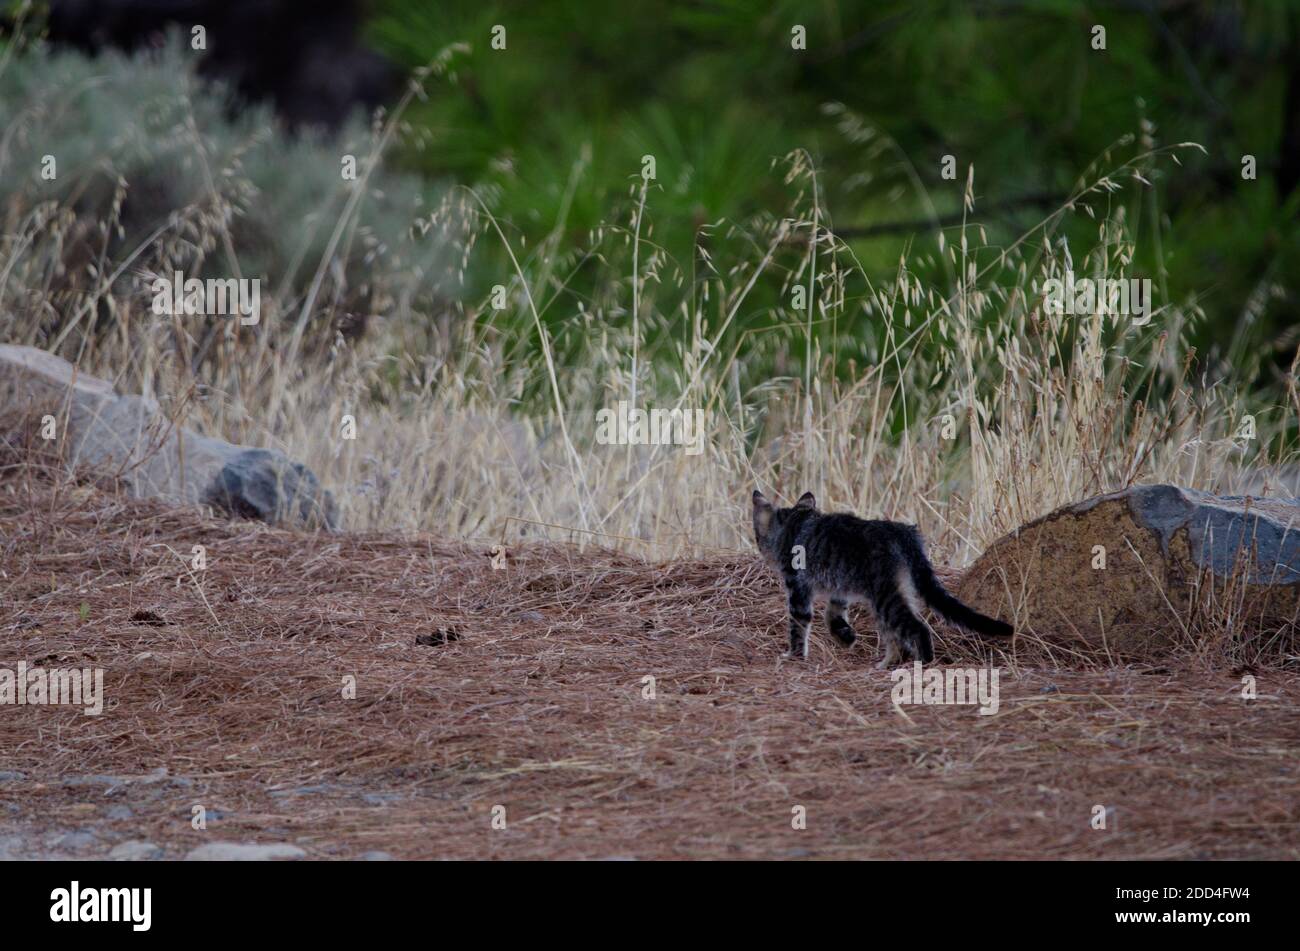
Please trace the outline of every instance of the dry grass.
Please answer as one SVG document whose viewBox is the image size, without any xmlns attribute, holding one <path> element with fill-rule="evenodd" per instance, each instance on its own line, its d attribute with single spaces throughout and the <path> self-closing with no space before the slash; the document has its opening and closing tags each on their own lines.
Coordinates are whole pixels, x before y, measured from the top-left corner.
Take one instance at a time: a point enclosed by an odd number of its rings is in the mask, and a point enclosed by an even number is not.
<svg viewBox="0 0 1300 951">
<path fill-rule="evenodd" d="M 1197 367 L 1187 337 L 1200 313 L 1192 302 L 1157 299 L 1150 324 L 1098 313 L 1076 317 L 1043 313 L 1043 284 L 1070 269 L 1080 276 L 1135 279 L 1130 208 L 1159 208 L 1144 186 L 1193 145 L 1119 141 L 1085 171 L 1068 201 L 1015 241 L 992 245 L 976 217 L 974 168 L 964 187 L 970 223 L 917 243 L 891 274 L 869 273 L 829 223 L 817 170 L 801 151 L 773 163 L 787 186 L 788 205 L 701 227 L 691 261 L 673 260 L 654 240 L 655 183 L 637 182 L 605 226 L 575 248 L 563 209 L 546 239 L 526 245 L 514 225 L 492 215 L 492 194 L 453 189 L 432 207 L 412 208 L 409 236 L 384 244 L 362 224 L 361 211 L 378 203 L 384 152 L 407 130 L 400 106 L 375 126 L 359 181 L 324 190 L 313 218 L 330 240 L 317 256 L 295 251 L 296 275 L 313 275 L 307 291 L 293 292 L 289 274 L 263 274 L 262 322 L 254 328 L 224 317 L 177 318 L 152 314 L 151 275 L 243 276 L 236 224 L 259 197 L 239 151 L 222 154 L 179 103 L 169 159 L 208 170 L 205 189 L 147 241 L 123 248 L 113 240 L 131 183 L 122 178 L 105 221 L 32 188 L 12 193 L 0 258 L 0 339 L 49 348 L 127 391 L 154 394 L 180 422 L 239 442 L 276 446 L 307 463 L 338 495 L 346 526 L 361 530 L 426 530 L 466 539 L 523 538 L 601 544 L 664 556 L 740 547 L 749 493 L 756 484 L 786 499 L 813 488 L 826 505 L 920 523 L 935 550 L 964 566 L 995 538 L 1067 502 L 1145 480 L 1232 491 L 1255 467 L 1290 460 L 1296 394 L 1242 392 L 1252 368 Z M 706 412 L 705 451 L 601 445 L 595 439 L 596 413 L 619 402 Z M 867 142 L 863 121 L 837 105 L 829 116 L 851 140 Z M 1066 221 L 1096 222 L 1095 247 L 1071 248 Z M 23 137 L 39 139 L 45 110 L 24 112 Z M 344 416 L 356 418 L 356 441 L 340 436 Z M 587 169 L 578 155 L 566 195 Z M 504 310 L 482 288 L 505 287 Z M 1239 436 L 1246 415 L 1255 420 L 1256 437 Z M 364 280 L 351 266 L 364 248 Z"/>
<path fill-rule="evenodd" d="M 37 465 L 6 466 L 0 486 L 0 621 L 6 660 L 104 667 L 107 706 L 99 718 L 57 707 L 9 707 L 0 719 L 5 768 L 26 772 L 25 783 L 0 783 L 0 823 L 44 830 L 94 826 L 106 842 L 147 837 L 175 856 L 211 840 L 292 841 L 316 857 L 346 857 L 377 848 L 405 857 L 1297 858 L 1300 854 L 1300 777 L 1294 762 L 1300 684 L 1282 670 L 1258 669 L 1259 700 L 1242 701 L 1240 675 L 1185 654 L 1116 666 L 1101 658 L 1069 668 L 1053 667 L 1032 643 L 992 659 L 1003 667 L 999 714 L 981 717 L 973 707 L 893 707 L 889 674 L 873 670 L 875 639 L 859 616 L 860 645 L 847 651 L 816 635 L 808 663 L 782 661 L 785 610 L 776 586 L 748 552 L 658 564 L 606 550 L 535 544 L 510 549 L 505 570 L 493 570 L 487 549 L 420 534 L 307 535 L 209 519 L 57 478 Z M 979 650 L 944 637 L 941 652 L 973 662 Z M 1106 832 L 1089 828 L 1094 805 L 1114 809 Z M 187 568 L 194 544 L 208 548 L 206 571 Z M 205 833 L 189 826 L 195 803 L 212 816 Z M 490 829 L 494 805 L 506 806 L 507 829 Z M 794 806 L 807 808 L 807 830 L 790 828 Z M 128 803 L 135 817 L 109 820 L 108 808 Z M 343 677 L 356 677 L 356 700 L 342 699 Z M 645 676 L 657 678 L 654 701 L 642 697 Z"/>
</svg>

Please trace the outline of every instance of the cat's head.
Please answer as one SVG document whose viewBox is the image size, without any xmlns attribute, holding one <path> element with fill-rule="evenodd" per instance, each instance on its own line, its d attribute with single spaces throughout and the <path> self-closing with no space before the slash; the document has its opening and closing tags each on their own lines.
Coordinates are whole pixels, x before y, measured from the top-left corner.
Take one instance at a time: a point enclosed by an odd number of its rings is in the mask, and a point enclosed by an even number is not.
<svg viewBox="0 0 1300 951">
<path fill-rule="evenodd" d="M 780 558 L 777 549 L 785 527 L 791 517 L 796 513 L 815 510 L 817 501 L 811 492 L 804 493 L 792 508 L 776 508 L 760 491 L 755 490 L 752 496 L 753 508 L 753 525 L 757 547 L 773 564 L 779 564 Z"/>
</svg>

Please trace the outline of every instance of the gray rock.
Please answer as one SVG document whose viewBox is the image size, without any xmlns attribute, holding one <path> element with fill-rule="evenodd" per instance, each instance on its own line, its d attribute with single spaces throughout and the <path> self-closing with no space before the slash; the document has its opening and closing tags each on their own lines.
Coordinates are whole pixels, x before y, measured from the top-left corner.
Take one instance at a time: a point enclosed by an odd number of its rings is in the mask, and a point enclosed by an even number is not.
<svg viewBox="0 0 1300 951">
<path fill-rule="evenodd" d="M 93 833 L 86 830 L 73 831 L 59 835 L 52 840 L 52 845 L 57 848 L 74 852 L 86 851 L 99 845 L 99 838 Z"/>
<path fill-rule="evenodd" d="M 204 820 L 209 823 L 219 822 L 231 817 L 232 813 L 227 812 L 214 807 L 204 809 Z M 193 806 L 183 806 L 175 811 L 175 815 L 183 817 L 188 821 L 193 815 Z"/>
<path fill-rule="evenodd" d="M 130 781 L 122 777 L 107 775 L 91 774 L 93 775 L 72 776 L 64 777 L 60 782 L 65 787 L 76 788 L 90 786 L 105 786 L 110 792 Z"/>
<path fill-rule="evenodd" d="M 386 805 L 403 801 L 410 797 L 406 794 L 395 792 L 368 792 L 362 794 L 362 800 L 368 804 L 375 805 Z"/>
<path fill-rule="evenodd" d="M 107 810 L 105 815 L 108 820 L 117 821 L 133 818 L 134 814 L 133 810 L 129 807 L 124 805 L 114 805 Z"/>
<path fill-rule="evenodd" d="M 27 775 L 18 771 L 0 771 L 0 782 L 15 782 L 25 780 Z"/>
<path fill-rule="evenodd" d="M 1292 584 L 1300 581 L 1300 499 L 1239 496 L 1215 496 L 1205 492 L 1168 485 L 1138 486 L 1121 493 L 1138 523 L 1158 534 L 1166 558 L 1170 553 L 1170 545 L 1177 533 L 1185 531 L 1193 562 L 1223 578 L 1231 575 L 1248 552 L 1249 584 Z"/>
<path fill-rule="evenodd" d="M 28 844 L 24 837 L 18 834 L 0 835 L 0 861 L 8 861 L 21 858 L 28 849 Z"/>
<path fill-rule="evenodd" d="M 264 449 L 246 449 L 230 458 L 218 472 L 203 496 L 203 502 L 234 516 L 276 523 L 324 524 L 328 528 L 337 528 L 337 512 L 331 494 L 323 492 L 315 475 L 300 463 L 291 461 L 281 453 Z"/>
<path fill-rule="evenodd" d="M 309 469 L 276 450 L 252 449 L 202 435 L 173 424 L 151 397 L 117 394 L 110 382 L 78 374 L 70 363 L 52 354 L 31 347 L 0 344 L 0 403 L 60 415 L 67 410 L 67 458 L 71 466 L 89 466 L 118 475 L 137 497 L 156 497 L 184 504 L 205 504 L 227 515 L 311 527 L 338 528 L 337 504 Z"/>
<path fill-rule="evenodd" d="M 395 861 L 395 857 L 391 854 L 385 851 L 373 850 L 361 854 L 358 860 L 365 861 Z"/>
<path fill-rule="evenodd" d="M 196 847 L 185 856 L 185 861 L 255 861 L 288 860 L 304 858 L 307 854 L 302 848 L 285 843 L 268 844 L 218 842 Z"/>
<path fill-rule="evenodd" d="M 311 785 L 302 786 L 284 790 L 275 790 L 270 792 L 270 796 L 277 799 L 286 798 L 292 798 L 302 796 L 324 794 L 333 791 L 334 787 L 328 784 Z"/>
<path fill-rule="evenodd" d="M 152 843 L 145 841 L 135 840 L 121 843 L 109 851 L 107 858 L 112 861 L 148 861 L 160 859 L 163 855 L 163 849 Z"/>
</svg>

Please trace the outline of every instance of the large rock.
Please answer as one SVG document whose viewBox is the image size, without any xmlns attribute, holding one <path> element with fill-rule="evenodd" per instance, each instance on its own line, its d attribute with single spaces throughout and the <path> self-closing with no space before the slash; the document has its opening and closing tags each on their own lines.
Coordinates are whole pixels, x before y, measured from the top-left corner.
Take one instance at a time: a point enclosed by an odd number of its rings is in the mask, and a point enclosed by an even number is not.
<svg viewBox="0 0 1300 951">
<path fill-rule="evenodd" d="M 73 466 L 90 466 L 119 476 L 138 497 L 157 497 L 183 504 L 203 504 L 229 515 L 308 527 L 338 528 L 337 505 L 310 470 L 275 450 L 248 448 L 198 434 L 173 424 L 150 397 L 118 395 L 110 382 L 79 374 L 69 362 L 37 348 L 0 344 L 0 405 L 53 414 L 59 420 L 67 410 L 66 461 Z"/>
<path fill-rule="evenodd" d="M 1018 627 L 1057 644 L 1075 634 L 1092 647 L 1139 653 L 1187 641 L 1195 612 L 1235 609 L 1242 621 L 1258 631 L 1288 628 L 1300 603 L 1300 500 L 1215 495 L 1171 485 L 1136 486 L 1071 505 L 1029 523 L 993 544 L 965 574 L 958 588 L 959 596 L 985 613 L 1015 619 Z"/>
</svg>

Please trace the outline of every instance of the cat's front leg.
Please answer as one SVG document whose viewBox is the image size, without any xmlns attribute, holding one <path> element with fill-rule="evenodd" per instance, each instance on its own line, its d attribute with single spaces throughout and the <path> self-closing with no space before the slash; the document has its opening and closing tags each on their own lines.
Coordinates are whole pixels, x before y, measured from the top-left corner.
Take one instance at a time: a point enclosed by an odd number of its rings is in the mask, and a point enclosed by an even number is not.
<svg viewBox="0 0 1300 951">
<path fill-rule="evenodd" d="M 790 632 L 790 649 L 789 656 L 793 658 L 807 658 L 808 640 L 812 617 L 813 589 L 797 575 L 786 576 L 786 584 L 789 597 Z"/>
</svg>

